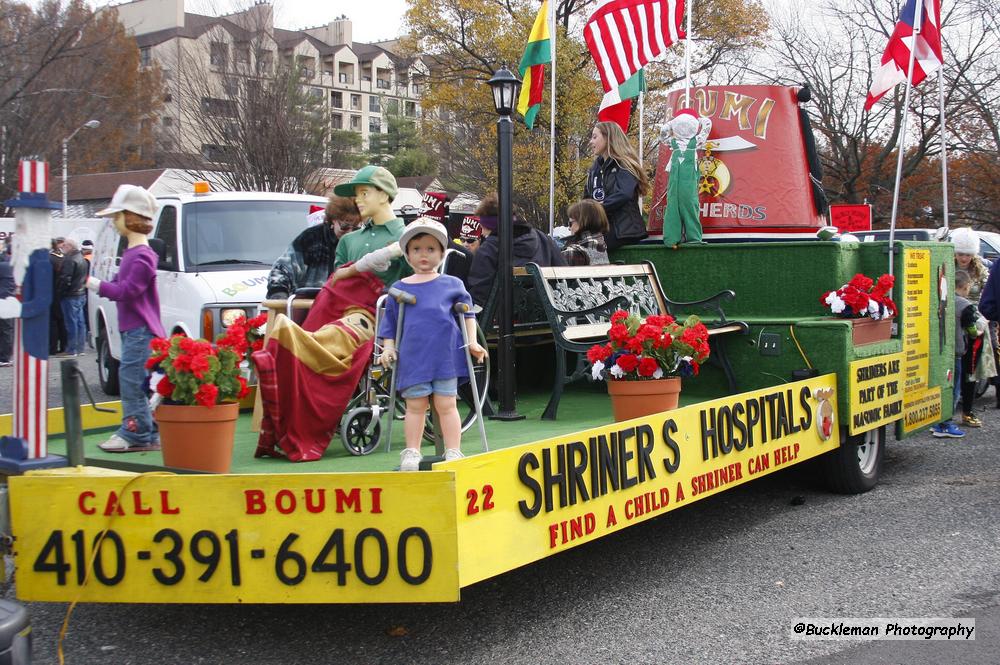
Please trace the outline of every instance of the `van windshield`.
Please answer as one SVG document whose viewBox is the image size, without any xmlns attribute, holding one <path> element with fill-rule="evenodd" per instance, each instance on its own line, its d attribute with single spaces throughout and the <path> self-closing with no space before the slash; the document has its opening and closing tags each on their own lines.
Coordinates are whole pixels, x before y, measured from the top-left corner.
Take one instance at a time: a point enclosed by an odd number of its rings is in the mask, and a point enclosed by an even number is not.
<svg viewBox="0 0 1000 665">
<path fill-rule="evenodd" d="M 307 227 L 310 201 L 284 201 L 254 200 L 250 201 L 203 201 L 184 204 L 183 227 L 184 266 L 187 271 L 231 270 L 236 266 L 271 266 L 297 235 Z"/>
</svg>

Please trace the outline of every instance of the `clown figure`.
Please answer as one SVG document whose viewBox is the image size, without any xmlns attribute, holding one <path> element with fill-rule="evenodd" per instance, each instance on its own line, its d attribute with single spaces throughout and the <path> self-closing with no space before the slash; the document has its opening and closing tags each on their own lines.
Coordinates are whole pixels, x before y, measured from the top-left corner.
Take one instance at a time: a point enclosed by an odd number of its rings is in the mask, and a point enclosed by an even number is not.
<svg viewBox="0 0 1000 665">
<path fill-rule="evenodd" d="M 697 150 L 703 149 L 712 126 L 711 119 L 701 118 L 691 109 L 681 109 L 661 130 L 661 139 L 668 141 L 671 149 L 671 158 L 666 168 L 669 173 L 663 230 L 663 243 L 674 248 L 681 242 L 698 243 L 702 238 L 698 192 L 699 174 Z"/>
</svg>

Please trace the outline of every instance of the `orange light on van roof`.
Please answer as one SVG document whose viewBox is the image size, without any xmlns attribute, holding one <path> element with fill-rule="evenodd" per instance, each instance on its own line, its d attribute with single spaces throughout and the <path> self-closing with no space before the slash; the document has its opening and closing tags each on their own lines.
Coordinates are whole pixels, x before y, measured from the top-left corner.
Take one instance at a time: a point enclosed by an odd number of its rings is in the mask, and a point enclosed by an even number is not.
<svg viewBox="0 0 1000 665">
<path fill-rule="evenodd" d="M 210 193 L 210 184 L 206 181 L 197 181 L 193 183 L 193 190 L 195 194 L 205 194 Z"/>
</svg>

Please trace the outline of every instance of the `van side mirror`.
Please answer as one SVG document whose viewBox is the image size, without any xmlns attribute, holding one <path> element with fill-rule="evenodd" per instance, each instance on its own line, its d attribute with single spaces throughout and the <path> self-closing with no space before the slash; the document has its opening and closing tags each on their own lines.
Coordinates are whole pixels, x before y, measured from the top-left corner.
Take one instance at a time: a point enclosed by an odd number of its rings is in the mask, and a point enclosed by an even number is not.
<svg viewBox="0 0 1000 665">
<path fill-rule="evenodd" d="M 166 247 L 164 241 L 159 238 L 149 238 L 148 241 L 150 247 L 157 254 L 158 260 L 157 270 L 171 270 L 173 269 L 166 257 Z"/>
</svg>

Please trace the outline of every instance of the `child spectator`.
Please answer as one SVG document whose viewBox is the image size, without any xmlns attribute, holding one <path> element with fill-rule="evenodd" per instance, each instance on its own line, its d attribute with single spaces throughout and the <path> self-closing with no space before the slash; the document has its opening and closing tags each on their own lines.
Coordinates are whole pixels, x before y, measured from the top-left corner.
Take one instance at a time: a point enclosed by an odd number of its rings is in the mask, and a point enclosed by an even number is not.
<svg viewBox="0 0 1000 665">
<path fill-rule="evenodd" d="M 87 288 L 97 292 L 102 296 L 116 302 L 121 340 L 121 356 L 119 374 L 122 408 L 122 426 L 100 447 L 103 451 L 118 453 L 159 450 L 159 438 L 151 413 L 145 390 L 146 378 L 145 362 L 150 357 L 150 343 L 154 337 L 166 337 L 161 321 L 156 279 L 157 255 L 149 246 L 147 236 L 153 229 L 152 221 L 157 209 L 156 199 L 144 188 L 131 185 L 120 185 L 108 207 L 96 215 L 111 217 L 116 231 L 127 239 L 127 247 L 122 256 L 119 271 L 113 281 L 103 281 L 88 276 Z"/>
<path fill-rule="evenodd" d="M 957 270 L 955 276 L 955 304 L 956 318 L 954 388 L 953 399 L 954 409 L 956 413 L 960 403 L 963 411 L 963 424 L 967 426 L 980 427 L 982 423 L 971 413 L 975 383 L 964 381 L 970 355 L 978 338 L 976 324 L 978 313 L 975 306 L 968 299 L 971 280 L 969 274 L 963 270 Z M 931 427 L 932 436 L 938 437 L 961 438 L 965 436 L 965 432 L 955 425 L 953 419 Z"/>
<path fill-rule="evenodd" d="M 571 235 L 567 240 L 561 253 L 567 265 L 580 266 L 610 264 L 604 235 L 608 233 L 609 225 L 608 218 L 602 205 L 591 199 L 585 199 L 575 203 L 568 208 Z"/>
<path fill-rule="evenodd" d="M 458 278 L 436 272 L 448 245 L 447 232 L 442 224 L 428 218 L 420 218 L 407 226 L 398 242 L 415 273 L 395 283 L 394 287 L 415 295 L 416 304 L 406 306 L 399 349 L 396 348 L 395 339 L 399 305 L 392 297 L 387 299 L 386 313 L 378 330 L 384 346 L 380 362 L 387 367 L 396 361 L 396 385 L 406 402 L 404 428 L 406 447 L 401 454 L 400 471 L 416 471 L 422 458 L 420 447 L 429 400 L 432 394 L 446 449 L 445 460 L 463 458 L 460 448 L 461 426 L 456 401 L 459 380 L 468 378 L 462 334 L 457 325 L 454 305 L 460 301 L 472 306 L 471 298 Z M 486 350 L 476 342 L 475 314 L 466 312 L 464 321 L 470 342 L 468 351 L 480 362 L 486 358 Z"/>
</svg>

